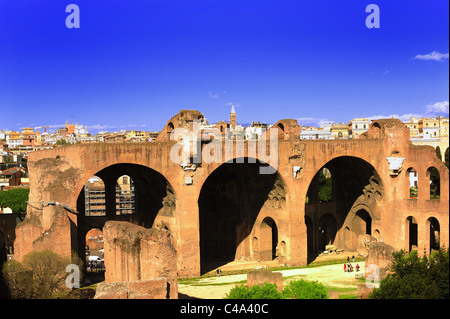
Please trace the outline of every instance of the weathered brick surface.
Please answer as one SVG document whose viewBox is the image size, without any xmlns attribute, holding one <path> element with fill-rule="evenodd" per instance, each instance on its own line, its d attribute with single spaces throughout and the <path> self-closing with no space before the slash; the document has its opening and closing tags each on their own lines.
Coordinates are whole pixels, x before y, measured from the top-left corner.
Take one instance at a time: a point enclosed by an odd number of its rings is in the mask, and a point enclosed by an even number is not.
<svg viewBox="0 0 450 319">
<path fill-rule="evenodd" d="M 169 299 L 178 298 L 168 288 L 168 281 L 165 279 L 155 279 L 153 280 L 145 280 L 122 282 L 100 283 L 97 287 L 94 299 Z"/>
<path fill-rule="evenodd" d="M 380 282 L 390 271 L 390 267 L 392 263 L 393 259 L 392 253 L 395 251 L 393 247 L 383 242 L 376 242 L 369 245 L 369 252 L 367 257 L 365 261 L 366 265 L 375 265 L 378 269 Z M 371 275 L 366 272 L 366 276 Z"/>
<path fill-rule="evenodd" d="M 360 299 L 369 299 L 369 296 L 371 292 L 372 292 L 374 288 L 372 286 L 364 284 L 358 284 L 357 287 L 357 298 Z"/>
<path fill-rule="evenodd" d="M 269 270 L 254 270 L 256 271 L 252 271 L 247 274 L 247 286 L 250 287 L 257 285 L 261 286 L 265 283 L 276 284 L 277 286 L 278 291 L 282 292 L 283 288 L 282 273 L 278 272 L 273 272 Z"/>
<path fill-rule="evenodd" d="M 138 294 L 147 295 L 152 294 L 145 289 L 149 289 L 155 292 L 155 298 L 167 298 L 165 296 L 161 297 L 161 289 L 165 289 L 167 295 L 171 298 L 177 298 L 178 294 L 177 283 L 176 250 L 173 248 L 171 236 L 167 231 L 153 228 L 149 229 L 126 222 L 112 221 L 108 221 L 103 229 L 104 247 L 104 259 L 106 271 L 105 278 L 105 283 L 113 283 L 134 282 L 131 286 L 126 286 L 127 291 L 131 290 Z M 118 291 L 122 284 L 117 284 L 114 291 Z"/>
</svg>

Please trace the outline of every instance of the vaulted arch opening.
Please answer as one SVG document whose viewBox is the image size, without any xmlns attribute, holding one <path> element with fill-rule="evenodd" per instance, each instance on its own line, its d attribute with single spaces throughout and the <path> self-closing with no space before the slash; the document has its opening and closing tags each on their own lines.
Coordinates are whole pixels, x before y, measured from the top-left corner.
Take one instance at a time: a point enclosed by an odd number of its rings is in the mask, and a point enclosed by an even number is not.
<svg viewBox="0 0 450 319">
<path fill-rule="evenodd" d="M 354 232 L 358 233 L 359 234 L 363 234 L 372 235 L 372 220 L 369 214 L 366 210 L 362 209 L 361 209 L 356 212 L 354 219 L 353 217 L 353 226 Z"/>
<path fill-rule="evenodd" d="M 318 254 L 330 245 L 334 246 L 333 249 L 356 250 L 358 237 L 367 234 L 372 235 L 372 225 L 374 218 L 378 220 L 377 206 L 383 199 L 383 187 L 381 179 L 373 166 L 361 158 L 346 156 L 342 156 L 331 160 L 319 169 L 309 185 L 305 207 L 305 220 L 307 228 L 308 252 L 308 262 L 313 261 Z"/>
<path fill-rule="evenodd" d="M 260 228 L 267 230 L 267 235 L 264 231 L 258 235 L 252 234 L 258 215 L 262 209 L 283 209 L 286 193 L 278 173 L 270 174 L 260 174 L 260 168 L 269 166 L 267 164 L 261 163 L 253 158 L 242 158 L 238 161 L 224 163 L 211 173 L 202 186 L 198 201 L 199 208 L 200 236 L 200 265 L 202 274 L 235 260 L 261 258 L 261 248 L 267 239 L 270 258 L 273 258 L 274 237 L 277 233 L 277 227 L 271 218 L 263 221 Z"/>
<path fill-rule="evenodd" d="M 103 233 L 101 229 L 97 228 L 91 228 L 87 233 L 85 237 L 86 261 L 85 265 L 87 271 L 93 274 L 94 273 L 98 274 L 105 270 L 104 265 L 104 250 Z"/>
<path fill-rule="evenodd" d="M 405 225 L 405 234 L 406 250 L 407 252 L 411 252 L 413 250 L 417 250 L 418 246 L 418 225 L 416 219 L 412 216 L 410 216 L 406 218 Z"/>
<path fill-rule="evenodd" d="M 428 217 L 426 224 L 429 242 L 429 253 L 430 253 L 434 251 L 439 250 L 440 246 L 440 225 L 438 220 L 434 217 L 430 217 L 429 219 Z"/>
<path fill-rule="evenodd" d="M 430 190 L 429 199 L 440 199 L 440 175 L 438 169 L 434 167 L 430 167 L 427 171 L 427 177 L 429 178 Z"/>
<path fill-rule="evenodd" d="M 337 229 L 336 218 L 331 214 L 324 214 L 319 220 L 318 230 L 319 234 L 319 239 L 318 237 L 319 243 L 319 250 L 326 250 L 327 245 L 333 245 L 335 240 Z"/>
<path fill-rule="evenodd" d="M 136 208 L 135 203 L 136 205 L 135 198 L 135 188 L 133 179 L 127 175 L 122 175 L 117 179 L 116 184 L 116 215 L 125 215 L 134 214 Z"/>
<path fill-rule="evenodd" d="M 260 259 L 263 261 L 267 261 L 275 259 L 277 257 L 278 231 L 277 226 L 274 220 L 269 217 L 265 217 L 260 226 L 260 238 L 261 236 L 260 245 Z"/>
<path fill-rule="evenodd" d="M 409 198 L 412 199 L 417 199 L 418 197 L 418 190 L 419 182 L 417 170 L 412 167 L 411 167 L 406 170 L 405 178 L 406 177 L 408 185 L 409 193 Z"/>
<path fill-rule="evenodd" d="M 93 228 L 102 230 L 106 221 L 111 220 L 127 221 L 148 228 L 153 227 L 156 222 L 161 219 L 169 221 L 175 218 L 176 202 L 176 196 L 172 187 L 166 178 L 158 172 L 148 167 L 142 165 L 125 163 L 119 163 L 107 167 L 97 172 L 86 182 L 77 199 L 78 223 L 77 227 L 78 237 L 78 252 L 81 258 L 86 254 L 85 239 L 88 232 Z"/>
<path fill-rule="evenodd" d="M 106 214 L 105 188 L 105 184 L 101 178 L 95 175 L 94 175 L 85 183 L 84 190 L 84 199 L 85 197 L 84 205 L 85 211 L 85 216 L 105 216 Z"/>
</svg>

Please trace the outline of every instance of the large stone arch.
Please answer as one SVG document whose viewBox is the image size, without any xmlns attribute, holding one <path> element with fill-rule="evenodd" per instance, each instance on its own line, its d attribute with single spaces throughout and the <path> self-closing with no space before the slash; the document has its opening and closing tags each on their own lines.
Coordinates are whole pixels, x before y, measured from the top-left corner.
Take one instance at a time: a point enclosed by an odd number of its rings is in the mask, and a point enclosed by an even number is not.
<svg viewBox="0 0 450 319">
<path fill-rule="evenodd" d="M 84 238 L 89 230 L 94 227 L 102 229 L 107 220 L 114 220 L 127 221 L 147 228 L 151 228 L 157 225 L 167 225 L 166 228 L 170 228 L 177 223 L 176 218 L 176 204 L 177 200 L 176 193 L 170 182 L 160 173 L 155 170 L 143 165 L 126 163 L 118 163 L 107 166 L 93 174 L 103 180 L 105 186 L 104 199 L 106 213 L 101 216 L 88 216 L 85 211 L 87 203 L 86 194 L 84 187 L 80 190 L 77 200 L 76 208 L 77 212 L 78 251 L 82 256 L 84 251 Z M 135 187 L 135 210 L 133 214 L 120 215 L 116 209 L 116 182 L 119 177 L 125 175 L 133 179 Z"/>
<path fill-rule="evenodd" d="M 307 240 L 313 240 L 313 244 L 307 242 L 307 246 L 313 251 L 309 251 L 308 261 L 315 259 L 311 254 L 316 254 L 325 248 L 324 240 L 339 249 L 357 250 L 357 236 L 366 234 L 366 229 L 361 230 L 358 223 L 358 213 L 365 211 L 372 227 L 373 222 L 380 230 L 378 223 L 381 218 L 381 212 L 379 208 L 384 202 L 384 190 L 383 181 L 374 166 L 364 159 L 359 157 L 345 155 L 332 157 L 320 167 L 310 181 L 307 191 L 308 201 L 305 205 L 305 218 L 313 228 L 308 230 Z M 327 168 L 331 173 L 333 180 L 333 193 L 332 200 L 328 202 L 320 202 L 318 195 L 319 190 L 318 181 L 318 174 L 323 168 Z M 335 225 L 322 225 L 324 216 L 333 216 Z M 336 227 L 335 231 L 330 229 Z"/>
<path fill-rule="evenodd" d="M 265 217 L 276 221 L 280 212 L 287 208 L 287 186 L 280 174 L 275 170 L 275 174 L 260 174 L 259 168 L 268 165 L 252 158 L 237 158 L 218 166 L 210 173 L 201 186 L 198 199 L 199 211 L 199 219 L 200 259 L 201 273 L 205 273 L 215 268 L 235 260 L 246 259 L 259 259 L 260 255 L 259 250 L 252 246 L 261 245 L 260 226 Z M 283 227 L 277 227 L 277 236 L 279 231 L 283 231 Z"/>
</svg>

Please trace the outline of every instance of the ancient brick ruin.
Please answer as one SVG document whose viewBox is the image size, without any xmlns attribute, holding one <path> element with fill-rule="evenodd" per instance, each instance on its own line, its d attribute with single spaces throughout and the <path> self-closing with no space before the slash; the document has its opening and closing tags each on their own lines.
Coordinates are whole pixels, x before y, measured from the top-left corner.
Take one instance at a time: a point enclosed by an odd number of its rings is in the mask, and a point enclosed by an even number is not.
<svg viewBox="0 0 450 319">
<path fill-rule="evenodd" d="M 437 247 L 449 244 L 449 171 L 437 157 L 432 147 L 411 145 L 408 128 L 397 119 L 374 120 L 367 133 L 359 139 L 339 140 L 299 140 L 299 124 L 294 120 L 280 120 L 272 127 L 277 129 L 276 165 L 253 151 L 250 141 L 242 141 L 241 146 L 231 149 L 231 156 L 235 161 L 206 161 L 201 151 L 211 146 L 212 140 L 199 140 L 200 152 L 187 157 L 187 163 L 174 163 L 170 153 L 180 140 L 170 140 L 170 133 L 179 127 L 190 131 L 193 121 L 204 118 L 199 111 L 182 110 L 167 122 L 156 142 L 121 144 L 78 144 L 30 153 L 29 157 L 30 193 L 29 200 L 34 207 L 29 206 L 26 219 L 16 228 L 15 258 L 21 259 L 30 250 L 49 248 L 63 255 L 70 255 L 73 250 L 84 256 L 85 236 L 92 227 L 103 229 L 105 242 L 106 277 L 109 282 L 143 281 L 163 278 L 160 271 L 165 265 L 157 270 L 149 266 L 148 260 L 155 260 L 155 253 L 167 238 L 159 233 L 141 234 L 152 228 L 164 229 L 170 235 L 174 250 L 176 268 L 168 267 L 171 276 L 196 276 L 234 260 L 278 260 L 281 264 L 298 265 L 306 264 L 329 244 L 339 249 L 358 251 L 366 234 L 397 249 L 417 249 L 428 254 Z M 93 176 L 98 176 L 105 183 L 105 214 L 86 217 L 84 184 Z M 135 190 L 135 213 L 120 215 L 116 213 L 116 180 L 123 175 L 131 176 Z M 321 203 L 318 196 L 318 173 L 326 167 L 332 176 L 332 199 Z M 440 199 L 430 199 L 430 168 L 434 167 L 438 171 L 440 180 Z M 413 168 L 418 174 L 419 192 L 417 198 L 410 198 L 409 173 Z M 118 236 L 119 227 L 109 228 L 110 221 L 128 222 L 123 234 Z M 275 174 L 260 174 L 260 168 L 273 166 Z M 110 238 L 120 238 L 122 245 L 106 244 Z M 227 151 L 225 144 L 222 153 L 217 152 L 216 156 L 225 158 Z M 135 243 L 141 248 L 139 252 L 128 251 Z M 123 262 L 129 258 L 135 258 L 132 266 Z M 132 230 L 129 223 L 141 228 Z M 169 266 L 172 257 L 166 256 Z M 267 146 L 267 153 L 275 151 Z M 56 201 L 58 205 L 45 205 Z"/>
<path fill-rule="evenodd" d="M 174 299 L 178 298 L 177 279 L 177 267 L 176 252 L 172 244 L 172 239 L 170 234 L 166 229 L 149 228 L 149 229 L 127 222 L 107 221 L 103 229 L 105 241 L 105 264 L 108 270 L 105 275 L 105 283 L 100 283 L 96 298 L 136 299 L 137 298 Z"/>
</svg>

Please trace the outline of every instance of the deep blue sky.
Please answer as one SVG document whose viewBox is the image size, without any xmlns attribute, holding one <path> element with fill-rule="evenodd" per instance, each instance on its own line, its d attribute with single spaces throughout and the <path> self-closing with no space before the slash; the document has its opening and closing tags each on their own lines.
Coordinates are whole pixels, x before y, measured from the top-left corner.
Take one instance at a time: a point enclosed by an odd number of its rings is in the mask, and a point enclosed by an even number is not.
<svg viewBox="0 0 450 319">
<path fill-rule="evenodd" d="M 449 0 L 378 0 L 362 1 L 310 0 L 202 0 L 126 0 L 67 0 L 0 0 L 0 129 L 19 129 L 26 126 L 59 125 L 66 121 L 87 125 L 92 133 L 101 128 L 110 130 L 131 129 L 160 130 L 171 116 L 183 108 L 200 110 L 211 123 L 229 119 L 230 103 L 235 103 L 238 122 L 248 123 L 253 120 L 271 123 L 284 118 L 293 118 L 306 125 L 316 124 L 321 120 L 347 123 L 355 117 L 397 116 L 448 114 L 449 86 Z M 366 16 L 365 8 L 372 2 L 380 7 L 380 29 L 368 29 L 365 24 Z M 80 7 L 80 29 L 67 29 L 65 7 L 72 2 Z M 426 56 L 435 51 L 439 59 L 418 59 L 417 55 Z"/>
</svg>

